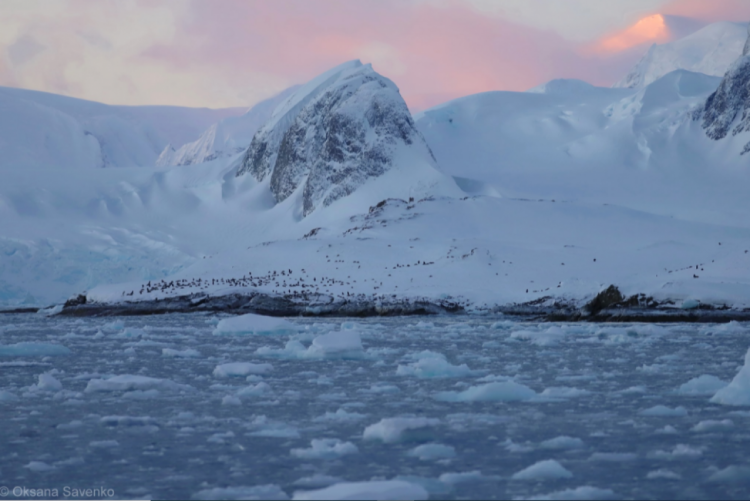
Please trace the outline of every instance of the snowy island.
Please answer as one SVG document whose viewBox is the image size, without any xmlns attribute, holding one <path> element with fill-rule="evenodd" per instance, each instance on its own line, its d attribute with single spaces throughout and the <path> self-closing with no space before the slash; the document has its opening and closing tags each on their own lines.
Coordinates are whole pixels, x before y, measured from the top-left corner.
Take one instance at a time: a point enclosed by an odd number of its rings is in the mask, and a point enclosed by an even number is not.
<svg viewBox="0 0 750 501">
<path fill-rule="evenodd" d="M 394 83 L 358 61 L 347 62 L 242 114 L 230 110 L 193 142 L 172 146 L 207 117 L 185 109 L 180 132 L 173 127 L 175 111 L 118 108 L 40 93 L 3 89 L 0 99 L 18 108 L 24 128 L 41 128 L 60 140 L 46 143 L 37 133 L 14 145 L 10 158 L 27 158 L 34 150 L 40 162 L 25 169 L 11 169 L 0 191 L 2 222 L 0 296 L 5 310 L 25 311 L 52 303 L 62 305 L 47 311 L 74 316 L 209 311 L 291 316 L 364 316 L 448 313 L 506 313 L 558 320 L 730 321 L 750 318 L 750 232 L 748 182 L 750 75 L 744 28 L 719 22 L 648 54 L 627 80 L 614 88 L 599 88 L 576 80 L 555 80 L 527 92 L 492 92 L 464 97 L 412 115 Z M 684 69 L 688 56 L 670 58 L 676 69 L 663 61 L 671 54 L 718 51 L 708 74 Z"/>
</svg>

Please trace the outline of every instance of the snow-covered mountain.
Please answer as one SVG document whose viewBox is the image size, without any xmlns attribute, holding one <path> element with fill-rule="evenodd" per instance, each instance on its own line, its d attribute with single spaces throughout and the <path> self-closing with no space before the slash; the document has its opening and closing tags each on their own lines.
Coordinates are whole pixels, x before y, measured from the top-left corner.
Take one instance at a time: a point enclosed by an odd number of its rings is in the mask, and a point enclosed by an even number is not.
<svg viewBox="0 0 750 501">
<path fill-rule="evenodd" d="M 138 301 L 196 294 L 195 298 L 264 293 L 286 304 L 301 303 L 311 314 L 366 299 L 372 307 L 403 299 L 452 302 L 469 308 L 535 301 L 545 304 L 559 300 L 580 303 L 613 283 L 626 295 L 642 293 L 663 302 L 750 307 L 750 206 L 746 191 L 750 175 L 739 153 L 747 142 L 741 135 L 715 142 L 693 116 L 719 87 L 720 78 L 678 69 L 640 89 L 600 88 L 576 81 L 553 81 L 531 92 L 491 92 L 458 99 L 410 117 L 395 85 L 356 61 L 337 67 L 298 89 L 278 106 L 267 123 L 258 130 L 247 152 L 198 164 L 158 169 L 97 169 L 85 172 L 36 166 L 10 170 L 0 185 L 0 305 L 45 304 L 85 291 L 88 301 Z"/>
<path fill-rule="evenodd" d="M 237 109 L 214 110 L 159 106 L 114 106 L 36 91 L 0 87 L 0 169 L 44 166 L 66 168 L 133 167 L 153 166 L 159 154 L 168 142 L 184 142 L 195 137 L 209 125 L 223 118 L 242 113 Z"/>
<path fill-rule="evenodd" d="M 160 167 L 198 164 L 220 158 L 229 157 L 246 150 L 257 130 L 268 121 L 276 107 L 297 89 L 295 85 L 275 96 L 260 102 L 242 115 L 225 118 L 215 123 L 202 133 L 199 138 L 176 148 L 171 144 L 167 145 L 157 160 L 156 165 Z"/>
<path fill-rule="evenodd" d="M 300 198 L 302 215 L 306 216 L 319 207 L 325 207 L 352 193 L 370 180 L 380 177 L 392 170 L 398 171 L 399 182 L 389 187 L 393 196 L 419 197 L 460 192 L 451 180 L 439 173 L 432 153 L 415 127 L 411 115 L 396 86 L 389 80 L 374 72 L 371 66 L 352 61 L 326 72 L 298 90 L 276 109 L 272 117 L 255 135 L 236 175 L 250 174 L 260 182 L 270 176 L 270 188 L 278 204 L 296 193 Z"/>
<path fill-rule="evenodd" d="M 673 71 L 681 69 L 719 77 L 723 76 L 742 51 L 747 39 L 747 24 L 741 23 L 719 22 L 709 25 L 683 38 L 661 45 L 654 44 L 630 72 L 613 87 L 622 88 L 641 88 Z"/>
</svg>

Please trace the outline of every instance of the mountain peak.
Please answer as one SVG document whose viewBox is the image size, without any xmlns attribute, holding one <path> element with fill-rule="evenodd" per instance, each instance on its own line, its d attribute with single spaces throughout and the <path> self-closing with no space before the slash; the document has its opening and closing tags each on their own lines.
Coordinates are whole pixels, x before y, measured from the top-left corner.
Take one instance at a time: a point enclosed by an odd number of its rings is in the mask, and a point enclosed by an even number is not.
<svg viewBox="0 0 750 501">
<path fill-rule="evenodd" d="M 302 216 L 307 216 L 318 207 L 327 206 L 339 199 L 348 196 L 371 179 L 382 176 L 400 162 L 403 154 L 409 154 L 410 164 L 418 163 L 434 170 L 437 166 L 431 151 L 415 127 L 412 117 L 395 84 L 359 61 L 351 61 L 326 72 L 304 85 L 277 108 L 270 120 L 255 134 L 236 176 L 251 174 L 258 182 L 270 177 L 269 188 L 279 204 L 301 189 Z"/>
<path fill-rule="evenodd" d="M 743 23 L 717 22 L 708 25 L 684 37 L 669 43 L 652 45 L 647 52 L 622 80 L 613 86 L 617 88 L 641 88 L 657 80 L 668 73 L 680 69 L 721 77 L 738 57 L 743 53 L 743 45 L 746 50 L 750 49 L 746 43 L 747 37 L 747 28 Z"/>
</svg>

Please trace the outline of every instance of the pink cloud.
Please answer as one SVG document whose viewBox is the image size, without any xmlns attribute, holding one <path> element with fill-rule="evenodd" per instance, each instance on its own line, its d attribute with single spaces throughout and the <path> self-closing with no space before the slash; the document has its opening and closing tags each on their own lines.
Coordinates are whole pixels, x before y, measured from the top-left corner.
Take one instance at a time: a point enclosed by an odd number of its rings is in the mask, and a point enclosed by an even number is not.
<svg viewBox="0 0 750 501">
<path fill-rule="evenodd" d="M 576 77 L 607 85 L 617 79 L 638 56 L 629 54 L 624 62 L 616 58 L 603 63 L 600 57 L 579 53 L 578 46 L 554 33 L 519 25 L 497 18 L 484 16 L 458 2 L 448 3 L 440 7 L 423 3 L 415 4 L 394 0 L 368 1 L 330 0 L 311 2 L 276 0 L 272 2 L 249 2 L 236 0 L 217 2 L 194 1 L 192 18 L 182 27 L 174 44 L 152 48 L 146 55 L 172 65 L 216 72 L 216 78 L 232 79 L 239 85 L 249 74 L 258 72 L 281 76 L 290 84 L 304 81 L 346 60 L 357 58 L 373 63 L 376 70 L 394 79 L 411 108 L 419 109 L 468 94 L 494 90 L 525 90 L 555 77 Z M 384 61 L 372 60 L 372 46 L 388 52 Z"/>
<path fill-rule="evenodd" d="M 746 0 L 674 0 L 662 9 L 662 13 L 697 18 L 709 22 L 725 21 L 744 22 L 750 21 L 750 3 Z"/>
</svg>

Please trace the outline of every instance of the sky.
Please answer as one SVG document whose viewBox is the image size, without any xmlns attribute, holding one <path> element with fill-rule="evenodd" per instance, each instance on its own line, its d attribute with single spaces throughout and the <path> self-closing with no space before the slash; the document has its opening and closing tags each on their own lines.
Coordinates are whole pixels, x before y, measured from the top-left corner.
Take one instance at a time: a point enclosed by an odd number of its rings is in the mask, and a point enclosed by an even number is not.
<svg viewBox="0 0 750 501">
<path fill-rule="evenodd" d="M 38 90 L 113 104 L 140 105 L 161 104 L 213 108 L 249 106 L 350 59 L 360 59 L 395 82 L 412 110 L 420 110 L 463 95 L 494 90 L 523 91 L 555 78 L 580 78 L 596 85 L 610 85 L 621 79 L 652 43 L 665 43 L 712 21 L 750 21 L 750 0 L 203 0 L 1 0 L 0 5 L 0 85 Z"/>
</svg>

